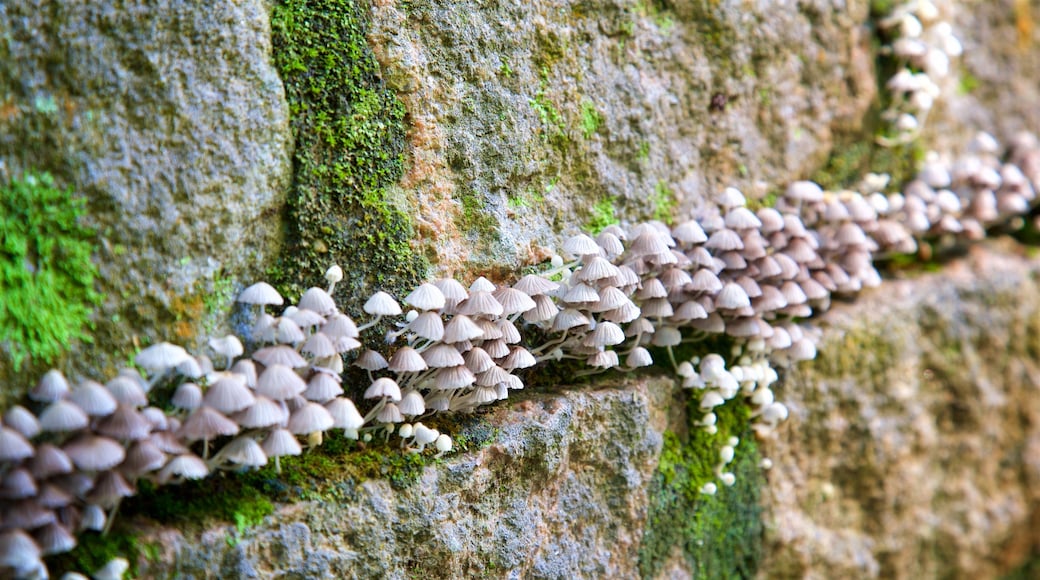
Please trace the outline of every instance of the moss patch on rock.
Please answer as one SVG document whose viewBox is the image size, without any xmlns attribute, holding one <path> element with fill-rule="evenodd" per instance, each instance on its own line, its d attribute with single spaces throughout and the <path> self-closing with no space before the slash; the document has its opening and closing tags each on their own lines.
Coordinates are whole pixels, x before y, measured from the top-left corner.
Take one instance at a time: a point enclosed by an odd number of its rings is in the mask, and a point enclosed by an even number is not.
<svg viewBox="0 0 1040 580">
<path fill-rule="evenodd" d="M 82 225 L 84 199 L 75 197 L 70 189 L 59 189 L 49 174 L 31 172 L 0 187 L 0 297 L 0 348 L 14 371 L 21 371 L 26 363 L 39 367 L 56 361 L 76 340 L 89 340 L 86 330 L 100 297 L 93 287 L 97 270 L 92 260 L 94 232 Z"/>
<path fill-rule="evenodd" d="M 299 296 L 305 288 L 322 282 L 321 273 L 336 262 L 352 273 L 336 288 L 342 304 L 358 304 L 358 300 L 341 300 L 348 296 L 356 297 L 379 289 L 401 295 L 426 277 L 427 263 L 411 249 L 412 225 L 406 205 L 395 199 L 395 185 L 401 177 L 405 144 L 404 107 L 394 93 L 383 85 L 378 64 L 366 40 L 368 4 L 347 0 L 285 0 L 274 4 L 271 14 L 274 60 L 285 85 L 295 143 L 293 183 L 289 197 L 286 250 L 270 276 L 290 298 Z"/>
<path fill-rule="evenodd" d="M 754 438 L 749 428 L 749 409 L 745 403 L 735 400 L 717 408 L 718 432 L 711 436 L 693 422 L 701 413 L 696 400 L 688 402 L 689 432 L 685 434 L 666 432 L 659 465 L 651 487 L 647 525 L 640 550 L 639 571 L 644 578 L 657 577 L 665 565 L 678 554 L 695 578 L 754 578 L 763 554 L 760 491 L 763 481 L 759 465 L 760 458 Z M 740 438 L 733 461 L 725 468 L 736 475 L 736 484 L 728 488 L 719 482 L 715 469 L 719 461 L 719 451 L 731 435 Z M 701 486 L 710 481 L 715 481 L 719 489 L 714 496 L 701 494 Z"/>
</svg>

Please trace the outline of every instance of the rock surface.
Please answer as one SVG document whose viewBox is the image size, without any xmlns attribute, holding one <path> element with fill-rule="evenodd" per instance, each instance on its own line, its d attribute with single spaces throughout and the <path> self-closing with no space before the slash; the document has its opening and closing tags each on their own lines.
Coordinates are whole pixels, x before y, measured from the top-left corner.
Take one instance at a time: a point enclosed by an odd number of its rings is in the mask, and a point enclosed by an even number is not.
<svg viewBox="0 0 1040 580">
<path fill-rule="evenodd" d="M 416 208 L 418 227 L 435 267 L 444 272 L 521 264 L 544 258 L 544 247 L 591 224 L 602 228 L 608 220 L 680 216 L 724 186 L 735 185 L 755 198 L 788 181 L 807 177 L 829 154 L 835 131 L 856 131 L 876 92 L 865 1 L 798 3 L 797 10 L 783 3 L 711 2 L 688 0 L 667 3 L 624 0 L 601 3 L 562 0 L 530 3 L 496 2 L 375 2 L 370 37 L 388 84 L 398 91 L 410 114 L 411 167 L 402 184 Z"/>
<path fill-rule="evenodd" d="M 1036 361 L 1040 323 L 1040 263 L 1002 250 L 980 249 L 936 274 L 889 282 L 854 304 L 840 305 L 820 323 L 824 330 L 818 361 L 787 373 L 779 397 L 791 407 L 791 417 L 775 437 L 759 448 L 774 464 L 764 488 L 765 549 L 759 575 L 766 578 L 836 578 L 994 577 L 1018 565 L 1040 541 L 1032 524 L 1040 514 L 1040 366 Z M 683 394 L 668 377 L 634 379 L 612 387 L 536 395 L 494 410 L 487 418 L 500 432 L 485 449 L 454 455 L 426 469 L 417 483 L 400 491 L 384 479 L 362 482 L 339 500 L 306 501 L 282 506 L 260 526 L 237 535 L 230 524 L 195 535 L 148 526 L 139 538 L 163 545 L 160 558 L 141 563 L 143 576 L 180 578 L 227 577 L 318 578 L 334 576 L 540 578 L 639 577 L 639 552 L 646 537 L 652 480 L 660 459 L 663 432 L 683 429 Z M 690 577 L 691 567 L 679 556 L 660 568 L 659 577 Z"/>
<path fill-rule="evenodd" d="M 259 0 L 206 6 L 177 0 L 121 4 L 57 1 L 3 2 L 0 11 L 0 180 L 6 181 L 29 170 L 50 171 L 62 189 L 68 187 L 88 200 L 89 224 L 97 233 L 99 282 L 106 299 L 93 334 L 104 350 L 91 353 L 89 365 L 74 361 L 73 368 L 93 375 L 122 360 L 135 343 L 164 337 L 188 343 L 205 327 L 204 315 L 229 310 L 231 296 L 220 281 L 258 275 L 258 266 L 277 251 L 281 224 L 277 216 L 291 173 L 289 155 L 292 145 L 282 84 L 270 63 L 270 32 L 264 3 Z"/>
<path fill-rule="evenodd" d="M 939 274 L 889 282 L 854 304 L 842 306 L 829 314 L 818 360 L 791 373 L 778 397 L 791 407 L 791 416 L 778 439 L 762 448 L 777 466 L 768 473 L 766 577 L 936 578 L 999 577 L 1035 551 L 1040 539 L 1035 523 L 1040 515 L 1040 342 L 1040 263 L 978 248 Z"/>
</svg>

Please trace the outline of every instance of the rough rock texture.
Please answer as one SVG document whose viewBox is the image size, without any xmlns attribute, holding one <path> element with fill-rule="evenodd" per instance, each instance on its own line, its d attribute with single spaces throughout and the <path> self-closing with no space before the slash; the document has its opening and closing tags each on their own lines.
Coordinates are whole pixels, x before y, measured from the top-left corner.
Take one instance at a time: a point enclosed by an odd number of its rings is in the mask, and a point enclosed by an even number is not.
<svg viewBox="0 0 1040 580">
<path fill-rule="evenodd" d="M 89 223 L 97 232 L 101 290 L 107 296 L 94 333 L 102 349 L 74 368 L 97 373 L 110 363 L 108 352 L 124 360 L 132 342 L 163 337 L 189 343 L 202 328 L 206 312 L 227 312 L 230 297 L 219 281 L 261 271 L 264 260 L 277 250 L 279 223 L 277 213 L 290 176 L 288 114 L 281 83 L 270 64 L 270 32 L 264 3 L 258 0 L 210 5 L 183 1 L 107 3 L 54 0 L 0 3 L 0 180 L 6 181 L 32 169 L 54 173 L 59 186 L 88 198 Z"/>
<path fill-rule="evenodd" d="M 423 245 L 436 267 L 445 272 L 545 259 L 543 245 L 553 247 L 558 239 L 588 225 L 602 227 L 614 219 L 669 218 L 698 205 L 723 185 L 736 185 L 754 197 L 790 180 L 807 177 L 828 155 L 834 130 L 855 131 L 876 92 L 865 1 L 844 2 L 839 10 L 830 2 L 710 2 L 705 0 L 574 2 L 375 2 L 370 37 L 389 85 L 398 90 L 410 114 L 411 167 L 402 184 L 416 205 L 416 226 L 429 241 Z"/>
<path fill-rule="evenodd" d="M 1037 524 L 1040 513 L 1040 285 L 1040 263 L 980 248 L 935 276 L 888 282 L 856 303 L 838 308 L 828 316 L 818 359 L 789 375 L 778 397 L 791 407 L 791 416 L 776 441 L 762 448 L 777 466 L 767 474 L 767 552 L 763 577 L 946 578 L 994 578 L 1006 573 L 1040 547 Z"/>
<path fill-rule="evenodd" d="M 230 578 L 463 577 L 632 577 L 638 574 L 638 554 L 647 508 L 647 492 L 660 452 L 667 408 L 659 399 L 671 395 L 671 381 L 659 378 L 612 389 L 568 392 L 558 396 L 538 396 L 496 409 L 489 419 L 500 431 L 492 444 L 480 451 L 457 455 L 427 469 L 418 482 L 399 490 L 383 479 L 348 484 L 343 498 L 286 505 L 260 527 L 245 531 L 233 547 L 227 540 L 234 528 L 215 528 L 197 537 L 186 537 L 174 530 L 141 534 L 142 542 L 159 541 L 165 554 L 161 561 L 144 563 L 141 576 L 189 578 L 226 577 Z"/>
<path fill-rule="evenodd" d="M 996 577 L 1021 563 L 1040 543 L 1034 523 L 1040 515 L 1040 369 L 1040 262 L 985 248 L 939 273 L 889 283 L 853 304 L 838 306 L 825 320 L 819 359 L 787 374 L 778 396 L 791 407 L 791 418 L 760 451 L 775 463 L 764 488 L 765 552 L 758 574 L 765 578 L 883 578 Z M 667 376 L 628 381 L 620 386 L 537 395 L 496 409 L 487 419 L 501 431 L 489 446 L 428 466 L 416 484 L 397 490 L 385 479 L 348 484 L 339 498 L 283 505 L 260 526 L 237 534 L 231 524 L 196 534 L 145 526 L 140 542 L 161 544 L 159 557 L 139 563 L 148 577 L 245 577 L 298 578 L 347 577 L 630 578 L 640 576 L 640 557 L 649 532 L 654 473 L 662 462 L 662 433 L 684 430 L 682 393 Z M 681 538 L 669 560 L 653 567 L 659 577 L 682 578 L 694 575 L 689 561 L 681 558 L 682 542 L 701 543 L 694 538 Z M 763 539 L 752 537 L 739 539 L 750 546 Z"/>
<path fill-rule="evenodd" d="M 1040 15 L 1040 7 L 1037 3 L 1019 0 L 964 0 L 957 2 L 952 25 L 964 48 L 964 54 L 958 63 L 957 89 L 943 99 L 936 114 L 929 118 L 928 140 L 941 150 L 965 141 L 974 131 L 985 130 L 1004 140 L 1023 130 L 1037 131 L 1040 126 L 1040 85 L 1035 80 L 1040 77 Z"/>
</svg>

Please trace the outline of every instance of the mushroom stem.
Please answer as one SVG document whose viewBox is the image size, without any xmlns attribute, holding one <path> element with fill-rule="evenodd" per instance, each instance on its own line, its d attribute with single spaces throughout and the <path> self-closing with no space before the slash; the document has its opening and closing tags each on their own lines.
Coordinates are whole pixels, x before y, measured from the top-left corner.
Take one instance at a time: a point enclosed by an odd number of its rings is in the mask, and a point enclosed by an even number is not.
<svg viewBox="0 0 1040 580">
<path fill-rule="evenodd" d="M 121 503 L 121 498 L 117 498 L 113 507 L 108 515 L 104 526 L 101 533 L 102 537 L 107 536 L 109 531 L 112 526 Z"/>
<path fill-rule="evenodd" d="M 377 325 L 381 321 L 382 315 L 377 315 L 374 319 L 369 322 L 362 325 L 357 328 L 358 332 L 361 332 Z"/>
<path fill-rule="evenodd" d="M 281 474 L 280 460 L 280 456 L 275 456 L 275 462 L 276 472 L 277 474 Z"/>
</svg>

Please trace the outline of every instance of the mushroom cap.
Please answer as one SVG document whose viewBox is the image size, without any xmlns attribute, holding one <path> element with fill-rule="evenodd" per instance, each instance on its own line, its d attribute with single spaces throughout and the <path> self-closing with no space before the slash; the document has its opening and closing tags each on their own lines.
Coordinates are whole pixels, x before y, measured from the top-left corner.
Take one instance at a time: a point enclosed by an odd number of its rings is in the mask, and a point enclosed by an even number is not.
<svg viewBox="0 0 1040 580">
<path fill-rule="evenodd" d="M 405 346 L 398 349 L 390 359 L 388 369 L 398 373 L 411 372 L 418 372 L 428 369 L 427 364 L 422 356 L 412 347 Z"/>
<path fill-rule="evenodd" d="M 106 436 L 125 441 L 134 441 L 147 438 L 152 429 L 152 423 L 133 407 L 125 405 L 119 405 L 113 413 L 97 422 L 96 432 Z"/>
<path fill-rule="evenodd" d="M 416 391 L 410 391 L 402 397 L 402 401 L 397 405 L 399 410 L 402 415 L 416 416 L 425 413 L 425 403 L 421 394 Z"/>
<path fill-rule="evenodd" d="M 809 181 L 797 181 L 790 184 L 786 190 L 785 195 L 792 200 L 796 201 L 811 202 L 823 201 L 824 197 L 822 188 L 816 183 Z"/>
<path fill-rule="evenodd" d="M 191 358 L 184 348 L 167 342 L 161 342 L 141 350 L 134 358 L 135 363 L 146 370 L 151 374 L 161 373 L 176 366 L 187 359 Z"/>
<path fill-rule="evenodd" d="M 533 323 L 549 321 L 560 311 L 551 297 L 543 294 L 532 296 L 536 306 L 523 314 L 523 319 L 527 322 Z"/>
<path fill-rule="evenodd" d="M 325 407 L 317 403 L 311 402 L 307 402 L 304 406 L 293 412 L 289 419 L 288 428 L 290 432 L 299 435 L 303 435 L 312 433 L 325 431 L 332 428 L 335 422 L 332 416 Z"/>
<path fill-rule="evenodd" d="M 507 316 L 518 313 L 523 313 L 535 307 L 535 303 L 530 296 L 519 290 L 507 287 L 501 287 L 491 294 L 502 307 L 502 314 Z M 608 261 L 606 264 L 616 270 Z M 607 262 L 601 258 L 602 262 Z"/>
<path fill-rule="evenodd" d="M 42 553 L 35 541 L 24 530 L 15 528 L 0 532 L 0 567 L 11 568 L 18 572 L 28 572 L 38 563 Z"/>
<path fill-rule="evenodd" d="M 326 271 L 325 275 L 325 279 L 329 282 L 334 284 L 339 282 L 343 279 L 344 273 L 342 269 L 338 264 L 334 264 Z"/>
<path fill-rule="evenodd" d="M 129 477 L 135 479 L 149 472 L 157 470 L 164 466 L 166 462 L 166 454 L 150 439 L 136 441 L 128 448 L 124 462 L 119 466 Z"/>
<path fill-rule="evenodd" d="M 123 461 L 125 457 L 125 451 L 122 445 L 114 440 L 104 437 L 87 434 L 80 437 L 71 442 L 64 445 L 62 449 L 77 468 L 86 471 L 101 471 L 110 469 Z"/>
<path fill-rule="evenodd" d="M 179 455 L 168 462 L 159 473 L 158 477 L 159 483 L 167 483 L 176 478 L 181 479 L 201 479 L 205 477 L 209 474 L 209 469 L 204 461 L 193 454 L 188 453 Z"/>
<path fill-rule="evenodd" d="M 443 342 L 451 344 L 477 339 L 483 337 L 483 332 L 472 319 L 463 314 L 459 314 L 452 317 L 452 320 L 446 324 L 443 338 Z"/>
<path fill-rule="evenodd" d="M 106 383 L 105 387 L 119 403 L 134 407 L 143 407 L 148 405 L 147 394 L 139 381 L 125 375 L 118 375 Z"/>
<path fill-rule="evenodd" d="M 358 356 L 353 365 L 369 371 L 381 370 L 387 368 L 388 362 L 382 354 L 372 349 L 367 349 Z"/>
<path fill-rule="evenodd" d="M 344 337 L 351 338 L 359 338 L 360 334 L 356 325 L 350 317 L 341 313 L 335 313 L 327 318 L 325 323 L 320 330 L 327 335 L 334 338 Z"/>
<path fill-rule="evenodd" d="M 408 330 L 423 338 L 433 341 L 438 341 L 442 339 L 444 334 L 444 325 L 440 314 L 432 311 L 428 311 L 419 314 L 408 326 Z"/>
<path fill-rule="evenodd" d="M 413 427 L 413 436 L 416 444 L 425 445 L 434 442 L 440 434 L 436 429 L 432 429 L 427 427 L 421 423 L 415 423 Z"/>
<path fill-rule="evenodd" d="M 252 405 L 255 401 L 252 391 L 247 387 L 245 376 L 236 374 L 227 374 L 214 382 L 206 391 L 203 398 L 203 403 L 225 414 L 235 413 Z"/>
<path fill-rule="evenodd" d="M 727 282 L 719 292 L 715 300 L 716 307 L 722 309 L 733 310 L 750 307 L 750 299 L 746 291 L 740 285 L 733 282 Z"/>
<path fill-rule="evenodd" d="M 569 289 L 563 297 L 563 301 L 572 304 L 588 304 L 597 302 L 601 299 L 596 289 L 584 283 L 578 283 Z"/>
<path fill-rule="evenodd" d="M 496 288 L 495 284 L 489 281 L 486 277 L 480 276 L 470 285 L 469 292 L 471 293 L 479 291 L 482 292 L 493 292 Z"/>
<path fill-rule="evenodd" d="M 44 374 L 40 381 L 29 393 L 29 398 L 35 401 L 42 402 L 51 402 L 59 400 L 67 394 L 70 389 L 67 381 L 61 372 L 55 369 L 51 369 Z"/>
<path fill-rule="evenodd" d="M 525 347 L 517 346 L 512 348 L 510 352 L 501 363 L 501 367 L 511 371 L 517 369 L 529 368 L 538 363 L 535 358 Z"/>
<path fill-rule="evenodd" d="M 458 303 L 468 298 L 468 292 L 464 286 L 456 280 L 449 278 L 442 278 L 432 283 L 442 292 L 447 301 Z"/>
<path fill-rule="evenodd" d="M 219 451 L 214 457 L 214 462 L 219 463 L 228 462 L 245 467 L 259 467 L 267 464 L 268 459 L 260 445 L 252 437 L 246 436 L 239 436 L 232 440 Z"/>
<path fill-rule="evenodd" d="M 275 400 L 286 400 L 301 394 L 305 391 L 307 386 L 303 379 L 287 366 L 279 364 L 273 364 L 268 366 L 258 378 L 256 392 Z"/>
<path fill-rule="evenodd" d="M 12 429 L 5 427 L 0 427 L 0 461 L 5 461 L 16 462 L 34 455 L 34 448 L 23 435 Z"/>
<path fill-rule="evenodd" d="M 503 306 L 494 296 L 492 292 L 478 290 L 470 292 L 469 298 L 461 302 L 458 307 L 458 313 L 468 316 L 501 316 L 504 312 Z"/>
<path fill-rule="evenodd" d="M 461 365 L 465 363 L 463 356 L 454 346 L 442 343 L 433 346 L 424 351 L 421 355 L 428 367 L 433 368 L 441 368 Z"/>
<path fill-rule="evenodd" d="M 551 293 L 556 291 L 560 285 L 541 276 L 530 274 L 523 277 L 513 285 L 513 288 L 521 291 L 532 297 Z"/>
<path fill-rule="evenodd" d="M 625 363 L 627 367 L 635 368 L 653 365 L 653 358 L 647 349 L 643 347 L 635 347 L 630 351 L 626 357 Z"/>
<path fill-rule="evenodd" d="M 203 405 L 192 412 L 185 420 L 178 431 L 177 436 L 182 439 L 191 442 L 202 440 L 211 440 L 221 436 L 236 435 L 239 431 L 239 426 L 214 408 Z"/>
<path fill-rule="evenodd" d="M 598 255 L 603 251 L 596 242 L 590 237 L 584 234 L 579 234 L 566 239 L 562 247 L 563 251 L 567 254 L 573 256 Z"/>
<path fill-rule="evenodd" d="M 208 342 L 211 349 L 218 355 L 233 359 L 243 354 L 244 348 L 238 337 L 232 334 L 218 338 L 211 338 Z"/>
<path fill-rule="evenodd" d="M 386 403 L 377 415 L 376 419 L 381 423 L 387 424 L 392 423 L 398 423 L 403 422 L 404 419 L 402 414 L 396 404 L 392 403 Z"/>
<path fill-rule="evenodd" d="M 436 286 L 430 283 L 423 283 L 415 289 L 405 298 L 405 302 L 420 310 L 426 311 L 442 309 L 446 303 L 446 298 L 443 292 Z"/>
<path fill-rule="evenodd" d="M 34 477 L 40 480 L 46 479 L 53 476 L 70 473 L 73 468 L 72 463 L 67 454 L 56 446 L 49 443 L 43 443 L 36 450 L 35 456 L 28 461 L 29 468 Z"/>
<path fill-rule="evenodd" d="M 63 526 L 55 522 L 46 525 L 34 531 L 33 536 L 43 555 L 52 555 L 71 551 L 77 544 L 75 537 Z"/>
<path fill-rule="evenodd" d="M 133 495 L 135 491 L 122 474 L 114 470 L 110 470 L 99 474 L 95 481 L 95 485 L 87 495 L 87 501 L 102 507 L 113 507 L 120 499 Z"/>
<path fill-rule="evenodd" d="M 315 372 L 310 378 L 307 383 L 307 388 L 304 392 L 303 395 L 307 400 L 322 403 L 329 401 L 341 395 L 344 391 L 338 379 L 338 375 L 334 375 L 324 372 Z"/>
<path fill-rule="evenodd" d="M 599 322 L 596 327 L 586 338 L 583 342 L 586 346 L 609 346 L 619 344 L 625 341 L 624 331 L 617 325 L 607 321 Z"/>
<path fill-rule="evenodd" d="M 249 286 L 240 293 L 236 300 L 238 302 L 257 305 L 281 305 L 285 302 L 282 297 L 270 284 L 261 281 Z"/>
<path fill-rule="evenodd" d="M 319 358 L 329 357 L 338 354 L 339 351 L 331 338 L 321 332 L 316 332 L 309 337 L 302 347 L 301 351 Z"/>
<path fill-rule="evenodd" d="M 113 413 L 117 406 L 117 402 L 113 395 L 104 387 L 96 382 L 87 380 L 80 383 L 70 394 L 68 399 L 77 405 L 90 416 L 100 417 Z"/>
<path fill-rule="evenodd" d="M 296 344 L 304 340 L 306 336 L 300 327 L 293 319 L 286 316 L 283 316 L 276 319 L 273 325 L 276 341 L 283 344 Z"/>
<path fill-rule="evenodd" d="M 364 421 L 353 402 L 349 398 L 339 397 L 325 403 L 325 407 L 333 418 L 334 422 L 333 427 L 351 430 L 355 430 L 359 429 L 363 426 Z"/>
<path fill-rule="evenodd" d="M 393 316 L 400 315 L 402 311 L 401 307 L 393 297 L 383 291 L 378 291 L 369 298 L 364 305 L 363 309 L 366 313 L 377 316 Z"/>
<path fill-rule="evenodd" d="M 311 287 L 306 290 L 301 297 L 298 303 L 298 308 L 310 310 L 315 312 L 322 316 L 328 316 L 336 312 L 337 308 L 335 303 L 331 296 L 323 289 L 316 287 Z"/>
<path fill-rule="evenodd" d="M 200 388 L 195 383 L 186 382 L 178 386 L 170 402 L 176 407 L 185 410 L 192 410 L 197 408 L 202 404 L 203 398 L 203 394 Z"/>
<path fill-rule="evenodd" d="M 37 417 L 27 409 L 19 405 L 15 405 L 6 412 L 3 417 L 4 424 L 20 433 L 29 440 L 40 432 L 41 428 Z"/>
<path fill-rule="evenodd" d="M 672 237 L 676 240 L 688 244 L 697 244 L 705 242 L 708 239 L 706 234 L 698 222 L 694 220 L 688 220 L 676 226 L 672 231 Z"/>
<path fill-rule="evenodd" d="M 282 428 L 278 428 L 271 431 L 265 439 L 261 447 L 265 454 L 269 457 L 294 456 L 302 454 L 302 448 L 294 435 L 286 429 Z"/>
<path fill-rule="evenodd" d="M 36 496 L 38 491 L 35 480 L 29 470 L 23 467 L 19 467 L 11 470 L 0 479 L 0 498 L 11 500 L 16 500 Z"/>
<path fill-rule="evenodd" d="M 233 416 L 234 421 L 244 428 L 264 428 L 282 424 L 288 419 L 288 412 L 285 407 L 269 398 L 262 395 L 257 395 L 253 404 Z"/>
<path fill-rule="evenodd" d="M 367 399 L 374 398 L 387 397 L 392 401 L 399 401 L 402 395 L 399 386 L 394 380 L 387 377 L 383 377 L 375 380 L 366 390 L 363 397 Z"/>
<path fill-rule="evenodd" d="M 440 390 L 452 390 L 467 387 L 473 384 L 476 380 L 475 374 L 466 365 L 458 365 L 460 366 L 442 368 L 437 371 L 434 382 L 435 387 Z M 492 360 L 492 366 L 494 365 Z"/>
</svg>

